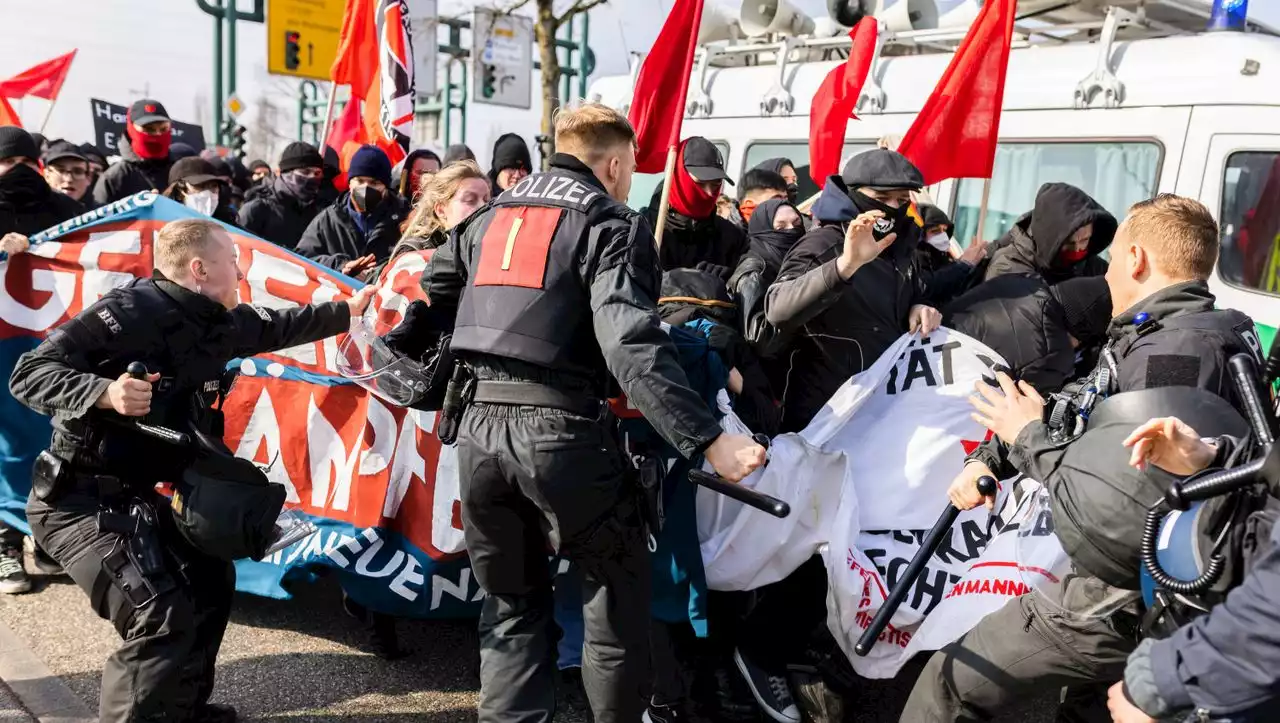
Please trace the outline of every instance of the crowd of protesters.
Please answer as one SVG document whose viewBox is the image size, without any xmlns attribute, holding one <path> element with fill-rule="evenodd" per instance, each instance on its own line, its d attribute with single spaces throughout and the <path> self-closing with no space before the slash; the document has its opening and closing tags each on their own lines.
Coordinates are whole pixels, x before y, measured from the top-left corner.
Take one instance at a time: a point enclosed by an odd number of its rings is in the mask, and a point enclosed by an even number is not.
<svg viewBox="0 0 1280 723">
<path fill-rule="evenodd" d="M 842 383 L 867 368 L 906 331 L 927 333 L 944 324 L 983 342 L 1007 360 L 1010 374 L 1046 397 L 1090 369 L 1108 338 L 1113 306 L 1103 256 L 1117 236 L 1118 220 L 1083 190 L 1061 182 L 1041 187 L 1033 206 L 998 239 L 961 248 L 951 218 L 922 194 L 922 175 L 906 158 L 886 146 L 854 155 L 814 199 L 798 199 L 797 166 L 788 158 L 767 159 L 733 180 L 716 145 L 696 136 L 680 144 L 664 219 L 660 215 L 662 184 L 642 212 L 650 228 L 663 227 L 659 256 L 664 275 L 658 307 L 668 323 L 697 326 L 730 369 L 736 412 L 753 431 L 768 435 L 802 430 Z M 90 209 L 148 189 L 356 279 L 373 282 L 397 255 L 444 245 L 450 230 L 536 170 L 526 141 L 509 132 L 495 142 L 487 172 L 466 146 L 451 146 L 442 157 L 429 149 L 414 150 L 396 168 L 379 148 L 364 145 L 343 170 L 309 143 L 291 142 L 273 162 L 223 159 L 172 143 L 171 121 L 160 102 L 142 99 L 131 106 L 117 161 L 109 165 L 95 147 L 58 140 L 48 143 L 18 128 L 0 128 L 0 245 L 10 254 L 26 249 L 26 237 Z M 851 676 L 826 628 L 827 578 L 817 557 L 780 582 L 749 593 L 710 593 L 711 633 L 700 637 L 682 625 L 654 621 L 653 657 L 685 674 L 658 678 L 646 720 L 660 723 L 697 717 L 718 721 L 773 720 L 796 723 L 822 705 L 798 701 L 795 691 L 836 687 Z M 7 527 L 0 530 L 0 593 L 21 593 L 31 588 L 21 564 L 21 535 Z M 848 237 L 871 214 L 880 221 L 874 247 L 853 247 Z M 564 606 L 557 608 L 557 624 L 581 636 L 581 622 Z M 582 686 L 571 653 L 560 667 L 571 690 Z"/>
</svg>

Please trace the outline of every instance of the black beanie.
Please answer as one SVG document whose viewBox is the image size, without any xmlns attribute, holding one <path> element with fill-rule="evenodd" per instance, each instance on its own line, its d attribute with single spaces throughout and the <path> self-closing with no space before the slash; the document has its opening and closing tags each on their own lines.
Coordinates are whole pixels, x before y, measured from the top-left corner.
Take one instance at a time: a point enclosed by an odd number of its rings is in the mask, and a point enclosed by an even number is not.
<svg viewBox="0 0 1280 723">
<path fill-rule="evenodd" d="M 357 150 L 350 161 L 347 173 L 348 179 L 353 179 L 359 177 L 367 177 L 379 180 L 385 185 L 391 186 L 391 164 L 385 153 L 378 146 L 364 145 Z"/>
<path fill-rule="evenodd" d="M 323 158 L 317 149 L 308 143 L 298 141 L 288 144 L 280 156 L 279 169 L 282 173 L 302 168 L 323 168 Z"/>
<path fill-rule="evenodd" d="M 0 160 L 16 157 L 25 157 L 34 161 L 39 159 L 41 154 L 34 139 L 28 132 L 18 126 L 2 126 L 0 130 Z"/>
<path fill-rule="evenodd" d="M 1103 276 L 1089 276 L 1070 279 L 1052 286 L 1052 292 L 1062 307 L 1067 328 L 1073 337 L 1087 344 L 1100 340 L 1105 337 L 1112 315 L 1112 302 L 1109 289 Z"/>
</svg>

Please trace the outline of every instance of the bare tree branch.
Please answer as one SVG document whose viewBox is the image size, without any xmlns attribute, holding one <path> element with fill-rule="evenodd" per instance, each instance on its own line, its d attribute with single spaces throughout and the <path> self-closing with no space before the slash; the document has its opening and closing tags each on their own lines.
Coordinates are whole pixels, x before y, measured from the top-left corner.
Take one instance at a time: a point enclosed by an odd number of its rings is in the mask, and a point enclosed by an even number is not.
<svg viewBox="0 0 1280 723">
<path fill-rule="evenodd" d="M 562 25 L 569 20 L 575 15 L 580 13 L 584 13 L 596 7 L 606 4 L 609 0 L 574 0 L 573 4 L 561 13 L 557 21 L 557 26 Z"/>
</svg>

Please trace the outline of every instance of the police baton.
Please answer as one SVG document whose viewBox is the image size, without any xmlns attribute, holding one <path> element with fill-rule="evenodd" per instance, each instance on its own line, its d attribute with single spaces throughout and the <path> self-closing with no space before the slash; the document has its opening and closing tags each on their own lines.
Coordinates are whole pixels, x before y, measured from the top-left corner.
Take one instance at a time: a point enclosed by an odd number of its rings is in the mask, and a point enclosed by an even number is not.
<svg viewBox="0 0 1280 723">
<path fill-rule="evenodd" d="M 885 601 L 855 645 L 854 651 L 860 657 L 868 654 L 922 572 L 927 562 L 941 544 L 944 535 L 948 533 L 961 511 L 953 505 L 948 505 L 942 514 L 923 539 L 921 546 L 908 565 L 902 576 L 889 593 Z M 994 497 L 998 488 L 996 479 L 989 476 L 982 476 L 977 481 L 977 488 L 982 497 Z"/>
<path fill-rule="evenodd" d="M 145 434 L 161 441 L 182 446 L 187 446 L 191 445 L 191 437 L 187 434 L 160 426 L 145 424 L 137 421 L 131 422 L 121 419 L 116 421 L 123 426 L 132 427 Z M 144 363 L 135 361 L 128 365 L 126 371 L 133 378 L 145 381 L 148 371 Z"/>
<path fill-rule="evenodd" d="M 778 518 L 786 518 L 791 513 L 789 504 L 772 496 L 729 482 L 716 475 L 696 469 L 689 472 L 688 478 L 691 482 L 728 497 Z M 754 441 L 766 448 L 770 445 L 767 436 L 758 434 L 753 436 Z"/>
</svg>

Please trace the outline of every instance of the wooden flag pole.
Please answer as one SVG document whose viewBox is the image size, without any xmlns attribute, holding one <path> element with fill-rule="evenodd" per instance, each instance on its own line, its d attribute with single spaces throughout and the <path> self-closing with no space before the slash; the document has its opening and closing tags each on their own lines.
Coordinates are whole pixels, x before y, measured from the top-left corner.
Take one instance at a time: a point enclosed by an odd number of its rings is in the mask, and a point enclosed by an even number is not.
<svg viewBox="0 0 1280 723">
<path fill-rule="evenodd" d="M 322 154 L 327 141 L 327 137 L 330 130 L 331 122 L 336 99 L 337 83 L 331 83 L 331 87 L 327 104 L 323 132 L 317 140 L 316 147 L 320 149 Z M 340 153 L 340 149 L 333 149 Z"/>
<path fill-rule="evenodd" d="M 673 181 L 678 151 L 678 145 L 672 145 L 669 149 L 664 173 L 663 188 L 659 204 L 655 234 L 655 240 L 658 248 L 661 248 L 663 234 L 665 229 L 671 189 Z"/>
<path fill-rule="evenodd" d="M 52 111 L 60 94 L 60 93 L 51 101 L 40 127 L 39 133 L 43 135 L 46 127 L 51 117 Z"/>
<path fill-rule="evenodd" d="M 977 229 L 974 240 L 982 240 L 988 211 L 989 198 L 991 187 L 991 178 L 984 179 L 984 184 Z"/>
</svg>

